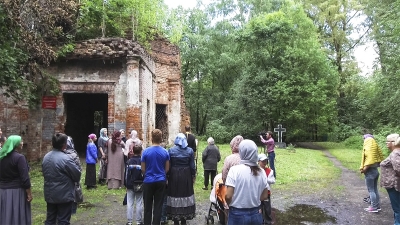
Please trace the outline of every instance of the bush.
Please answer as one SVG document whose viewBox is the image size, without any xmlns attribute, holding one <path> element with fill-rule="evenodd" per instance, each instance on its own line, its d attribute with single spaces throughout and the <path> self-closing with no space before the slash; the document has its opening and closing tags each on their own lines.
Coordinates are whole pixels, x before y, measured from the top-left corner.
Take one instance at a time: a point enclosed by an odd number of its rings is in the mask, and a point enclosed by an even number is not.
<svg viewBox="0 0 400 225">
<path fill-rule="evenodd" d="M 343 141 L 352 136 L 361 136 L 361 128 L 355 128 L 348 125 L 347 124 L 339 123 L 338 125 L 334 127 L 332 132 L 328 134 L 328 141 L 333 141 L 335 142 L 340 141 L 338 142 Z"/>
<path fill-rule="evenodd" d="M 216 143 L 228 143 L 231 141 L 232 137 L 232 136 L 229 131 L 229 130 L 226 126 L 222 125 L 220 120 L 212 120 L 214 121 L 210 121 L 207 126 L 207 138 L 209 137 L 213 137 Z"/>
<path fill-rule="evenodd" d="M 363 139 L 362 135 L 355 135 L 346 139 L 343 143 L 344 144 L 346 148 L 355 149 L 362 149 L 363 143 Z"/>
<path fill-rule="evenodd" d="M 353 149 L 360 149 L 360 151 L 363 147 L 363 142 L 364 140 L 362 136 L 360 135 L 355 135 L 357 136 L 352 136 L 346 139 L 343 143 L 344 144 L 346 148 Z M 386 158 L 390 153 L 386 146 L 386 136 L 383 136 L 379 134 L 378 135 L 374 135 L 374 139 L 376 140 L 384 155 Z"/>
</svg>

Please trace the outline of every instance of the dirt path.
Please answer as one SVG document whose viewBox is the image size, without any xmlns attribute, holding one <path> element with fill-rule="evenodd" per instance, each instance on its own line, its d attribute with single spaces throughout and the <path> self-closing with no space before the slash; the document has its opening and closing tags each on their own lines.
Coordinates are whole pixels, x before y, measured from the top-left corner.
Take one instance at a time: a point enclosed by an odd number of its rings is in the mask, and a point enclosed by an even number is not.
<svg viewBox="0 0 400 225">
<path fill-rule="evenodd" d="M 327 151 L 323 152 L 332 162 L 337 167 L 341 169 L 342 173 L 339 180 L 323 190 L 319 192 L 304 196 L 298 195 L 296 190 L 288 191 L 274 191 L 272 197 L 272 203 L 277 219 L 275 225 L 309 225 L 313 224 L 366 225 L 393 225 L 393 212 L 386 191 L 380 190 L 382 212 L 376 213 L 368 213 L 362 209 L 368 206 L 362 199 L 367 196 L 366 187 L 363 178 L 358 174 L 343 167 L 340 162 Z M 103 205 L 96 205 L 91 208 L 78 210 L 78 215 L 73 215 L 72 224 L 117 224 L 121 225 L 126 223 L 126 207 L 121 204 L 123 194 L 125 190 L 121 190 L 121 195 L 108 195 Z M 207 215 L 210 204 L 208 200 L 204 202 L 197 202 L 197 215 L 195 219 L 187 222 L 188 224 L 195 225 L 199 225 L 206 224 L 204 215 Z M 313 145 L 308 143 L 306 147 L 310 149 L 321 149 Z M 170 220 L 169 224 L 173 224 Z"/>
<path fill-rule="evenodd" d="M 290 207 L 296 209 L 295 205 L 306 205 L 315 206 L 322 210 L 323 213 L 316 217 L 325 217 L 325 221 L 316 221 L 314 216 L 309 214 L 300 216 L 299 215 L 289 221 L 283 222 L 286 219 L 284 215 L 280 218 L 279 212 L 277 215 L 277 224 L 282 225 L 289 224 L 293 225 L 300 224 L 337 224 L 342 225 L 347 224 L 378 225 L 393 225 L 393 213 L 387 193 L 384 189 L 380 189 L 381 207 L 382 211 L 378 213 L 369 213 L 362 210 L 369 205 L 363 202 L 363 198 L 368 195 L 364 179 L 358 174 L 345 168 L 338 160 L 327 151 L 323 150 L 325 155 L 329 158 L 332 163 L 342 171 L 340 179 L 330 187 L 308 196 L 296 196 L 295 193 L 275 193 L 272 200 L 273 206 L 278 210 L 284 210 L 283 214 L 290 214 Z M 321 150 L 318 146 L 307 144 L 307 149 L 316 149 Z M 312 210 L 316 213 L 321 213 L 313 207 Z M 340 194 L 336 191 L 338 187 L 341 189 Z M 297 221 L 304 221 L 303 223 Z"/>
</svg>

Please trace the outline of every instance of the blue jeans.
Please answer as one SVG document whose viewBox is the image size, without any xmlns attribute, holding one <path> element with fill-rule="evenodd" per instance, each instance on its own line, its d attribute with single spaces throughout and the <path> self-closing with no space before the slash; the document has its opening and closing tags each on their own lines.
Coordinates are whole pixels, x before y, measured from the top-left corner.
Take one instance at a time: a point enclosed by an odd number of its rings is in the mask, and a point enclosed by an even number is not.
<svg viewBox="0 0 400 225">
<path fill-rule="evenodd" d="M 394 211 L 394 225 L 400 225 L 400 192 L 396 191 L 395 188 L 394 188 L 387 189 L 387 191 L 389 196 L 393 211 Z"/>
<path fill-rule="evenodd" d="M 367 169 L 368 170 L 364 173 L 365 175 L 365 180 L 368 191 L 370 196 L 371 202 L 371 206 L 376 209 L 380 207 L 380 201 L 378 187 L 378 181 L 379 175 L 378 168 L 376 167 L 371 167 Z"/>
<path fill-rule="evenodd" d="M 268 159 L 270 168 L 272 169 L 274 173 L 274 177 L 276 178 L 276 172 L 274 163 L 275 157 L 275 152 L 272 152 L 268 153 Z"/>
<path fill-rule="evenodd" d="M 134 204 L 136 200 L 136 217 L 135 219 L 137 223 L 141 223 L 142 222 L 143 202 L 143 193 L 141 192 L 134 192 L 133 189 L 127 189 L 127 218 L 128 222 L 132 222 L 133 220 L 133 216 Z"/>
<path fill-rule="evenodd" d="M 259 211 L 260 207 L 239 209 L 241 208 L 229 207 L 228 225 L 261 225 L 263 222 L 262 214 Z"/>
</svg>

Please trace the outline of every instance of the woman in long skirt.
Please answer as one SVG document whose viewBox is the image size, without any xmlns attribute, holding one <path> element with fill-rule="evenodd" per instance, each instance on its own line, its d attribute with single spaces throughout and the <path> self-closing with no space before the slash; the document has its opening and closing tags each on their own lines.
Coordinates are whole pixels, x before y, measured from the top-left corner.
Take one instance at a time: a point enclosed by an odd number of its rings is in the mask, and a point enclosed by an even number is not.
<svg viewBox="0 0 400 225">
<path fill-rule="evenodd" d="M 97 152 L 97 148 L 95 144 L 94 143 L 97 139 L 96 135 L 91 133 L 88 137 L 88 142 L 86 152 L 86 165 L 87 163 L 86 170 L 85 184 L 89 190 L 91 188 L 96 188 L 96 172 Z"/>
<path fill-rule="evenodd" d="M 186 220 L 190 220 L 194 218 L 196 209 L 195 202 L 193 185 L 195 180 L 196 170 L 194 160 L 194 152 L 188 145 L 185 134 L 179 133 L 174 142 L 175 146 L 169 149 L 168 151 L 170 155 L 170 167 L 168 179 L 167 209 L 167 217 L 173 220 L 175 225 L 180 223 L 182 224 L 186 224 Z"/>
<path fill-rule="evenodd" d="M 31 200 L 32 202 L 31 186 L 29 174 L 29 168 L 25 157 L 16 151 L 21 149 L 23 145 L 21 137 L 16 135 L 11 135 L 6 141 L 0 153 L 0 224 L 2 225 L 15 224 L 28 225 L 32 224 L 31 215 Z"/>
<path fill-rule="evenodd" d="M 108 189 L 116 189 L 121 188 L 124 182 L 124 172 L 125 164 L 124 159 L 123 148 L 125 147 L 125 143 L 121 140 L 121 134 L 119 131 L 115 131 L 112 137 L 113 138 L 108 141 L 108 150 L 107 159 L 108 163 L 107 172 L 107 179 Z"/>
</svg>

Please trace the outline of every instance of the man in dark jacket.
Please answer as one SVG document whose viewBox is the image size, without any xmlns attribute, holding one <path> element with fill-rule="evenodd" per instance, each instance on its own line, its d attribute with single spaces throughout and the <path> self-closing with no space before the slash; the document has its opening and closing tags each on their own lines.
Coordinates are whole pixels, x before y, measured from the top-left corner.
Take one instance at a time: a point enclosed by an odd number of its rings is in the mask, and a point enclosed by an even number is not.
<svg viewBox="0 0 400 225">
<path fill-rule="evenodd" d="M 185 125 L 186 136 L 188 144 L 188 147 L 192 148 L 195 153 L 196 153 L 197 149 L 197 145 L 195 136 L 191 133 L 191 127 L 187 125 L 186 127 Z"/>
<path fill-rule="evenodd" d="M 51 225 L 55 224 L 62 225 L 69 225 L 71 216 L 73 203 L 75 199 L 75 182 L 80 182 L 81 171 L 72 158 L 64 152 L 67 146 L 67 135 L 61 133 L 57 133 L 52 138 L 52 143 L 53 149 L 45 155 L 42 164 L 42 171 L 44 178 L 44 195 L 47 206 L 47 213 L 45 225 Z"/>
</svg>

